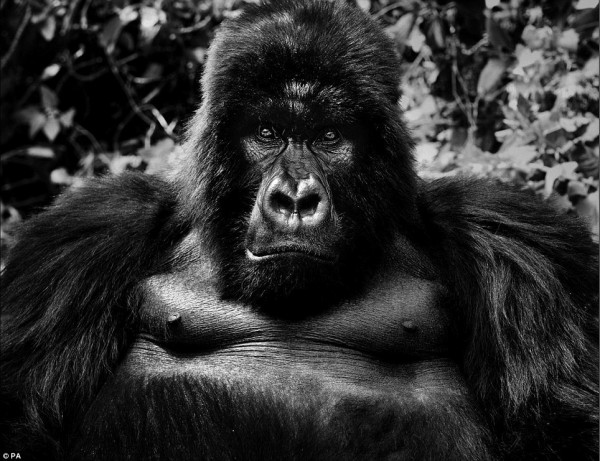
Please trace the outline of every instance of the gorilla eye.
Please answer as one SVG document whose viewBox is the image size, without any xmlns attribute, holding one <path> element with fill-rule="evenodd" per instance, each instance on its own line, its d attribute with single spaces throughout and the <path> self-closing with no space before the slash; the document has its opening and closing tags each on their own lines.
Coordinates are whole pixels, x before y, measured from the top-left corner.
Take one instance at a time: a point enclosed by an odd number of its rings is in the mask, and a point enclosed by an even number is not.
<svg viewBox="0 0 600 461">
<path fill-rule="evenodd" d="M 260 140 L 267 141 L 272 141 L 276 139 L 277 137 L 275 130 L 271 127 L 265 126 L 259 126 L 257 135 Z"/>
<path fill-rule="evenodd" d="M 334 144 L 338 142 L 341 138 L 340 132 L 335 129 L 326 129 L 318 136 L 317 141 L 320 142 L 327 144 Z"/>
</svg>

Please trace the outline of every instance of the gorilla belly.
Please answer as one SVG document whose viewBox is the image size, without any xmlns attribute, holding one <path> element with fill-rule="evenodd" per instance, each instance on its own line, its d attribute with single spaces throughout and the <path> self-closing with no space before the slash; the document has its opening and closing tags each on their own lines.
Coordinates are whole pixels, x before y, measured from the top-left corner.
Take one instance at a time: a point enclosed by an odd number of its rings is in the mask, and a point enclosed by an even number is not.
<svg viewBox="0 0 600 461">
<path fill-rule="evenodd" d="M 102 458 L 101 447 L 111 445 L 111 454 L 120 453 L 124 459 L 412 459 L 490 459 L 488 435 L 457 366 L 448 356 L 447 315 L 437 302 L 439 285 L 407 276 L 380 277 L 367 297 L 303 319 L 278 319 L 247 306 L 219 300 L 208 282 L 199 280 L 192 270 L 188 277 L 167 275 L 149 279 L 145 285 L 144 328 L 114 376 L 107 382 L 79 426 L 70 451 L 75 459 Z"/>
<path fill-rule="evenodd" d="M 125 459 L 489 459 L 487 434 L 457 368 L 447 358 L 398 363 L 379 361 L 360 353 L 315 343 L 294 345 L 277 342 L 247 342 L 219 350 L 195 353 L 170 350 L 149 340 L 139 339 L 113 378 L 106 384 L 81 425 L 72 450 L 73 459 L 102 459 L 101 447 L 112 446 L 111 454 L 120 453 Z"/>
</svg>

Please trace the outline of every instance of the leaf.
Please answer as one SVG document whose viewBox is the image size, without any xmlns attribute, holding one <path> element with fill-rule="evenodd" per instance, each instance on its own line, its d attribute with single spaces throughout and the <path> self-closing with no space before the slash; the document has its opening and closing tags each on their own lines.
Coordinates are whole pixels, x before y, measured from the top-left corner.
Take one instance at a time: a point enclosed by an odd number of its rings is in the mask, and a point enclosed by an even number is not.
<svg viewBox="0 0 600 461">
<path fill-rule="evenodd" d="M 165 157 L 174 149 L 175 145 L 174 141 L 170 138 L 165 138 L 160 140 L 155 144 L 149 147 L 140 149 L 137 154 L 146 161 L 148 162 L 155 158 L 160 157 Z"/>
<path fill-rule="evenodd" d="M 598 118 L 594 118 L 589 124 L 586 129 L 585 133 L 581 136 L 581 140 L 585 142 L 593 142 L 599 137 L 600 133 L 600 121 Z"/>
<path fill-rule="evenodd" d="M 484 96 L 496 88 L 501 80 L 507 67 L 504 60 L 497 58 L 490 58 L 481 72 L 477 84 L 477 92 L 479 96 Z"/>
<path fill-rule="evenodd" d="M 524 117 L 529 121 L 532 120 L 533 115 L 530 103 L 529 102 L 521 93 L 519 93 L 517 99 L 517 108 L 520 114 Z"/>
<path fill-rule="evenodd" d="M 403 47 L 408 39 L 412 26 L 414 22 L 414 13 L 407 13 L 402 15 L 399 19 L 395 24 L 385 28 L 385 32 L 393 39 L 398 46 Z"/>
<path fill-rule="evenodd" d="M 426 42 L 426 38 L 425 36 L 418 27 L 413 27 L 407 42 L 407 45 L 410 46 L 415 53 L 419 53 Z"/>
<path fill-rule="evenodd" d="M 357 0 L 357 2 L 356 2 L 360 9 L 366 12 L 369 12 L 371 7 L 371 1 L 369 0 Z"/>
<path fill-rule="evenodd" d="M 555 181 L 561 178 L 577 180 L 577 176 L 575 172 L 578 166 L 577 162 L 567 162 L 555 165 L 547 170 L 545 179 L 545 183 L 544 192 L 547 197 L 550 196 L 554 188 Z"/>
<path fill-rule="evenodd" d="M 572 160 L 577 162 L 579 166 L 579 171 L 586 177 L 598 178 L 599 170 L 598 145 L 590 147 L 583 145 L 583 148 L 572 152 L 570 156 Z"/>
<path fill-rule="evenodd" d="M 55 153 L 51 148 L 47 147 L 38 146 L 34 146 L 28 148 L 26 152 L 29 156 L 38 158 L 42 158 L 51 159 L 55 157 Z"/>
<path fill-rule="evenodd" d="M 49 15 L 45 20 L 43 24 L 40 29 L 40 32 L 42 36 L 46 41 L 50 41 L 54 38 L 56 29 L 56 21 L 54 15 Z"/>
<path fill-rule="evenodd" d="M 537 28 L 530 24 L 524 29 L 521 37 L 523 41 L 528 48 L 532 50 L 544 49 L 548 49 L 552 46 L 553 32 L 550 27 L 546 26 L 539 28 Z"/>
<path fill-rule="evenodd" d="M 572 200 L 578 197 L 587 197 L 588 193 L 587 194 L 588 189 L 586 185 L 579 181 L 570 181 L 568 185 L 567 192 L 568 197 Z"/>
<path fill-rule="evenodd" d="M 109 168 L 111 173 L 115 174 L 119 174 L 129 169 L 135 169 L 140 167 L 142 161 L 143 161 L 142 157 L 131 155 L 127 155 L 123 156 L 121 155 L 117 155 L 110 161 Z"/>
<path fill-rule="evenodd" d="M 54 117 L 49 117 L 43 128 L 43 132 L 50 141 L 53 141 L 60 132 L 60 125 L 58 120 Z"/>
<path fill-rule="evenodd" d="M 204 47 L 195 47 L 197 48 L 190 49 L 188 50 L 191 55 L 196 62 L 202 65 L 205 61 L 207 56 L 207 49 Z"/>
<path fill-rule="evenodd" d="M 567 141 L 567 137 L 566 132 L 562 127 L 558 126 L 558 127 L 548 130 L 544 131 L 543 135 L 545 140 L 551 147 L 555 148 L 559 148 L 563 146 Z"/>
<path fill-rule="evenodd" d="M 60 115 L 59 120 L 62 126 L 66 127 L 70 127 L 73 125 L 73 121 L 75 113 L 75 110 L 76 109 L 72 108 Z"/>
<path fill-rule="evenodd" d="M 98 39 L 101 45 L 106 49 L 108 53 L 112 53 L 116 42 L 124 25 L 120 17 L 121 16 L 115 16 L 108 21 L 104 26 L 102 32 L 98 35 Z"/>
<path fill-rule="evenodd" d="M 137 19 L 139 15 L 136 5 L 129 5 L 122 8 L 119 12 L 119 18 L 122 24 L 125 25 Z"/>
<path fill-rule="evenodd" d="M 417 145 L 415 149 L 415 158 L 419 166 L 423 167 L 433 162 L 439 152 L 440 147 L 438 143 L 430 142 L 424 142 Z"/>
<path fill-rule="evenodd" d="M 599 2 L 598 0 L 579 0 L 576 5 L 575 7 L 577 10 L 594 8 L 598 6 Z"/>
<path fill-rule="evenodd" d="M 18 112 L 16 116 L 19 121 L 28 125 L 29 127 L 29 137 L 32 138 L 45 124 L 47 119 L 46 115 L 33 106 L 29 106 Z"/>
<path fill-rule="evenodd" d="M 502 52 L 514 50 L 514 45 L 511 39 L 507 34 L 493 18 L 489 14 L 486 20 L 486 31 L 488 35 L 489 43 L 493 46 L 498 50 Z"/>
<path fill-rule="evenodd" d="M 430 95 L 429 95 L 424 98 L 424 99 L 420 107 L 421 110 L 424 115 L 432 115 L 438 113 L 439 109 L 439 108 L 434 97 Z"/>
<path fill-rule="evenodd" d="M 543 60 L 543 53 L 539 50 L 535 50 L 533 51 L 526 47 L 523 47 L 520 52 L 518 56 L 518 66 L 524 68 L 537 64 Z"/>
<path fill-rule="evenodd" d="M 557 47 L 561 48 L 567 51 L 575 52 L 577 50 L 579 42 L 579 34 L 573 29 L 567 29 L 561 34 L 557 41 Z"/>
<path fill-rule="evenodd" d="M 55 109 L 58 104 L 58 98 L 55 92 L 46 86 L 41 84 L 40 89 L 42 106 L 46 109 Z"/>
<path fill-rule="evenodd" d="M 164 11 L 158 8 L 147 6 L 143 6 L 139 9 L 140 23 L 140 32 L 144 43 L 150 43 L 159 32 L 162 24 L 166 22 L 166 15 Z"/>
<path fill-rule="evenodd" d="M 583 75 L 588 79 L 593 79 L 594 77 L 598 77 L 600 68 L 600 57 L 597 55 L 590 58 L 585 64 L 582 70 Z"/>
<path fill-rule="evenodd" d="M 150 62 L 143 74 L 142 78 L 146 79 L 150 79 L 152 80 L 157 79 L 161 77 L 163 73 L 163 67 L 160 63 Z"/>
<path fill-rule="evenodd" d="M 568 133 L 574 133 L 582 126 L 589 123 L 589 120 L 585 117 L 580 116 L 578 117 L 560 117 L 559 122 L 560 126 Z"/>
<path fill-rule="evenodd" d="M 513 147 L 501 153 L 497 154 L 499 158 L 508 162 L 519 165 L 527 164 L 531 162 L 540 155 L 536 147 L 532 145 L 526 145 L 524 146 Z"/>
<path fill-rule="evenodd" d="M 61 66 L 60 65 L 55 63 L 56 64 L 52 64 L 45 68 L 42 74 L 41 78 L 42 80 L 46 80 L 53 77 L 57 75 L 61 68 Z"/>
<path fill-rule="evenodd" d="M 69 185 L 73 183 L 73 177 L 69 174 L 65 168 L 57 168 L 50 173 L 50 179 L 52 183 L 57 184 L 65 185 Z"/>
<path fill-rule="evenodd" d="M 429 41 L 430 46 L 433 45 L 437 49 L 444 49 L 446 44 L 445 41 L 445 34 L 443 24 L 441 18 L 435 17 L 431 23 L 427 34 Z"/>
</svg>

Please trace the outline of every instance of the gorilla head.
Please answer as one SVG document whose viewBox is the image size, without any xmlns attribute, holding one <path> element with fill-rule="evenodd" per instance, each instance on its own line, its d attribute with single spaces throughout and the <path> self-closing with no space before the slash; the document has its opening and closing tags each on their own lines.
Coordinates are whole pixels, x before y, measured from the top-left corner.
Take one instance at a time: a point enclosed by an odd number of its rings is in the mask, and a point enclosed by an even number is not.
<svg viewBox="0 0 600 461">
<path fill-rule="evenodd" d="M 225 23 L 213 43 L 204 76 L 202 105 L 189 127 L 187 146 L 195 173 L 184 177 L 202 179 L 184 184 L 186 214 L 207 226 L 211 247 L 221 269 L 220 278 L 223 295 L 266 304 L 284 299 L 289 302 L 330 300 L 358 288 L 398 229 L 408 232 L 415 224 L 415 179 L 411 154 L 412 142 L 399 116 L 399 65 L 392 43 L 372 20 L 357 9 L 342 3 L 322 1 L 282 1 L 246 9 L 238 19 Z"/>
</svg>

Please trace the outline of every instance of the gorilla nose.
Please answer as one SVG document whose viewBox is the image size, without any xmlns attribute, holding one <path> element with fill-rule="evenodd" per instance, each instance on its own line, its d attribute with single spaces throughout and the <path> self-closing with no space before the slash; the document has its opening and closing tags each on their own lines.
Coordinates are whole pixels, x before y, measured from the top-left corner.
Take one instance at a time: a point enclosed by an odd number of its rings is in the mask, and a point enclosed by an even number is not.
<svg viewBox="0 0 600 461">
<path fill-rule="evenodd" d="M 283 227 L 318 226 L 326 221 L 330 206 L 328 197 L 320 182 L 313 175 L 300 180 L 277 178 L 271 183 L 265 195 L 265 201 L 263 209 L 266 218 L 275 224 Z"/>
</svg>

